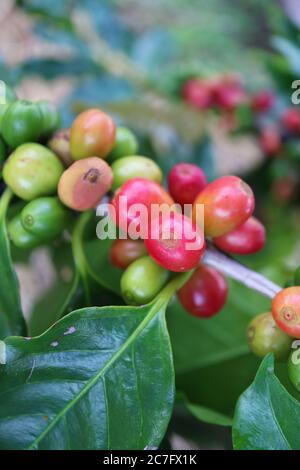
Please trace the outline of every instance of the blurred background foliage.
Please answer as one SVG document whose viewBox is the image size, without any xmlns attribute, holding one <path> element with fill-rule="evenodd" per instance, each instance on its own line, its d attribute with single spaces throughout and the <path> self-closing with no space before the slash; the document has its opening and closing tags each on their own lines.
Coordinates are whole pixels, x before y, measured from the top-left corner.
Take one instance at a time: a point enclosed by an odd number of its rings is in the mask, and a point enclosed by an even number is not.
<svg viewBox="0 0 300 470">
<path fill-rule="evenodd" d="M 241 174 L 253 185 L 258 201 L 256 212 L 267 226 L 268 242 L 263 252 L 247 259 L 246 263 L 282 285 L 288 282 L 300 261 L 299 229 L 300 225 L 299 200 L 280 204 L 270 194 L 270 174 L 299 174 L 299 158 L 292 163 L 287 159 L 267 161 L 257 142 L 257 136 L 246 132 L 241 135 L 229 135 L 220 128 L 216 116 L 199 112 L 182 101 L 178 92 L 183 81 L 192 76 L 208 77 L 230 72 L 239 75 L 247 90 L 254 91 L 264 88 L 276 90 L 279 107 L 290 105 L 291 82 L 300 78 L 300 25 L 299 0 L 270 1 L 266 0 L 98 0 L 0 0 L 0 78 L 15 86 L 20 97 L 31 99 L 51 98 L 62 110 L 64 126 L 68 126 L 77 112 L 90 106 L 100 106 L 113 114 L 116 120 L 137 132 L 141 143 L 141 152 L 157 160 L 166 173 L 174 163 L 183 160 L 195 162 L 204 168 L 210 179 L 224 173 Z M 178 388 L 193 404 L 193 419 L 187 412 L 182 400 L 178 403 L 168 436 L 173 441 L 187 439 L 184 445 L 219 448 L 230 447 L 229 427 L 221 428 L 215 424 L 228 424 L 238 397 L 251 381 L 259 363 L 248 351 L 245 339 L 245 329 L 250 317 L 270 308 L 267 300 L 231 282 L 229 302 L 222 313 L 209 321 L 200 321 L 187 315 L 174 300 L 169 310 L 169 326 L 174 352 Z M 62 305 L 72 290 L 72 274 L 63 282 L 67 267 L 72 269 L 72 262 L 66 254 L 63 266 L 57 253 L 51 257 L 50 270 L 59 273 L 51 284 L 43 286 L 44 301 L 35 291 L 29 304 L 34 323 L 32 329 L 36 332 L 58 317 L 46 311 L 51 306 L 47 299 L 60 289 L 65 289 L 54 297 Z M 26 259 L 15 252 L 19 275 L 35 282 L 23 282 L 23 290 L 40 289 L 36 282 L 40 272 L 31 253 Z M 92 248 L 99 256 L 99 273 L 102 277 L 107 262 L 107 249 L 94 240 Z M 37 273 L 35 277 L 29 277 L 29 266 Z M 43 309 L 43 321 L 39 322 L 39 311 Z M 203 424 L 196 426 L 196 417 Z M 212 416 L 212 411 L 222 415 Z M 98 257 L 93 255 L 95 264 Z"/>
</svg>

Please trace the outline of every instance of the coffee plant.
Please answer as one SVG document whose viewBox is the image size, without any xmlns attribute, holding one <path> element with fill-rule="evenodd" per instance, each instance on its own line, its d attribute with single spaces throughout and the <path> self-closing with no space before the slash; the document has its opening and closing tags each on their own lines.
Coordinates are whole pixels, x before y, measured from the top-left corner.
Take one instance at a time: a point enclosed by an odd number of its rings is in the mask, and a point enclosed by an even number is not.
<svg viewBox="0 0 300 470">
<path fill-rule="evenodd" d="M 5 80 L 5 103 L 0 105 L 0 154 L 1 176 L 0 225 L 0 450 L 105 450 L 170 449 L 177 435 L 198 448 L 211 447 L 215 444 L 240 450 L 300 450 L 298 433 L 300 389 L 300 284 L 298 242 L 299 160 L 300 110 L 290 100 L 290 81 L 297 79 L 298 69 L 289 45 L 298 48 L 298 26 L 291 18 L 274 24 L 277 52 L 267 53 L 266 62 L 274 78 L 272 88 L 252 87 L 237 73 L 229 73 L 212 66 L 197 71 L 193 67 L 165 69 L 164 38 L 159 38 L 155 66 L 145 38 L 137 40 L 130 28 L 126 28 L 105 2 L 96 9 L 93 0 L 81 2 L 87 13 L 78 21 L 71 2 L 17 2 L 36 19 L 37 33 L 52 39 L 57 44 L 71 44 L 72 54 L 62 58 L 27 60 L 13 71 L 1 63 L 1 79 Z M 210 120 L 233 140 L 245 135 L 253 137 L 261 157 L 260 166 L 241 172 L 225 174 L 218 171 L 210 129 Z M 23 76 L 38 72 L 46 78 L 77 77 L 71 94 L 59 109 L 49 100 L 33 101 L 18 98 L 18 85 Z"/>
</svg>

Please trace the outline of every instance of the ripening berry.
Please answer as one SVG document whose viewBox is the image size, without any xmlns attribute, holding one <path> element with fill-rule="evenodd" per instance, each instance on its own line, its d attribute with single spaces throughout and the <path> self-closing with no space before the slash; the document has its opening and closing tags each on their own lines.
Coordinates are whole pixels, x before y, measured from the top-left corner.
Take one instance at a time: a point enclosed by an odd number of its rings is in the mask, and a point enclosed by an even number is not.
<svg viewBox="0 0 300 470">
<path fill-rule="evenodd" d="M 269 126 L 262 129 L 259 139 L 259 141 L 262 151 L 267 155 L 272 156 L 277 155 L 280 151 L 282 147 L 282 139 L 278 129 L 274 126 Z"/>
<path fill-rule="evenodd" d="M 136 238 L 132 232 L 139 232 L 139 238 L 144 238 L 148 233 L 149 226 L 152 216 L 151 210 L 157 209 L 160 205 L 163 209 L 169 211 L 170 207 L 174 205 L 174 201 L 164 189 L 158 184 L 150 180 L 143 178 L 134 178 L 125 183 L 116 194 L 112 202 L 112 206 L 115 212 L 112 217 L 118 227 L 119 227 L 127 234 L 129 230 L 133 230 L 130 234 L 131 238 Z M 138 211 L 137 203 L 143 212 Z"/>
<path fill-rule="evenodd" d="M 203 232 L 194 224 L 190 218 L 178 213 L 172 212 L 161 217 L 152 220 L 151 227 L 151 232 L 145 241 L 145 245 L 150 255 L 155 261 L 166 269 L 176 272 L 184 272 L 195 268 L 199 263 L 205 249 L 205 241 Z"/>
<path fill-rule="evenodd" d="M 213 105 L 213 100 L 212 91 L 209 82 L 207 81 L 195 78 L 196 79 L 191 79 L 186 81 L 183 86 L 181 93 L 184 100 L 194 107 L 198 109 L 206 109 Z"/>
<path fill-rule="evenodd" d="M 79 114 L 72 124 L 70 132 L 70 149 L 73 159 L 76 160 L 92 157 L 106 158 L 114 146 L 115 140 L 116 126 L 110 116 L 98 109 L 90 109 Z"/>
<path fill-rule="evenodd" d="M 273 298 L 272 305 L 272 314 L 275 321 L 279 328 L 285 332 L 291 337 L 300 339 L 300 288 L 298 285 L 293 287 L 289 287 L 282 290 Z"/>
<path fill-rule="evenodd" d="M 299 134 L 300 132 L 300 110 L 296 108 L 290 108 L 283 114 L 282 119 L 282 123 L 285 128 L 290 132 L 292 133 Z"/>
<path fill-rule="evenodd" d="M 65 167 L 70 166 L 73 162 L 73 160 L 70 151 L 70 129 L 62 129 L 54 134 L 52 138 L 48 142 L 47 146 L 57 155 Z"/>
<path fill-rule="evenodd" d="M 187 163 L 179 163 L 173 167 L 169 174 L 168 179 L 168 188 L 171 195 L 176 202 L 182 205 L 189 204 L 193 204 L 194 200 L 198 195 L 207 185 L 207 179 L 205 174 L 203 170 L 197 166 L 193 164 Z"/>
<path fill-rule="evenodd" d="M 226 234 L 242 224 L 252 215 L 254 208 L 255 202 L 253 193 L 250 187 L 242 180 L 235 176 L 223 176 L 211 183 L 199 194 L 194 203 L 193 208 L 193 220 L 201 226 L 202 220 L 201 214 L 204 209 L 204 227 L 205 235 L 211 237 L 217 237 Z"/>
<path fill-rule="evenodd" d="M 214 244 L 219 248 L 224 251 L 234 254 L 244 255 L 251 254 L 255 253 L 262 249 L 265 243 L 265 229 L 262 223 L 255 218 L 250 216 L 243 224 L 236 228 L 232 231 L 222 236 L 213 239 Z"/>
<path fill-rule="evenodd" d="M 233 110 L 246 101 L 246 95 L 245 91 L 242 86 L 237 80 L 229 79 L 225 79 L 219 82 L 219 84 L 215 86 L 214 95 L 215 93 L 215 99 L 217 106 L 218 106 L 225 111 L 231 111 Z"/>
<path fill-rule="evenodd" d="M 186 284 L 178 291 L 177 295 L 181 304 L 187 312 L 197 317 L 204 318 L 208 318 L 218 313 L 223 307 L 226 301 L 228 292 L 227 284 L 223 276 L 215 269 L 201 264 L 193 274 Z"/>
<path fill-rule="evenodd" d="M 275 101 L 275 97 L 273 93 L 271 91 L 267 90 L 263 90 L 258 92 L 252 97 L 251 101 L 251 105 L 254 112 L 260 113 L 267 112 L 273 106 Z"/>
<path fill-rule="evenodd" d="M 163 175 L 161 170 L 157 164 L 151 159 L 143 156 L 138 156 L 134 155 L 121 158 L 114 162 L 111 167 L 113 174 L 113 185 L 112 189 L 115 190 L 122 186 L 122 185 L 128 181 L 139 177 L 148 179 L 156 182 L 157 183 L 161 184 L 163 179 Z"/>
<path fill-rule="evenodd" d="M 70 208 L 79 211 L 84 211 L 96 207 L 102 198 L 110 189 L 112 185 L 113 176 L 110 166 L 102 159 L 95 157 L 90 157 L 73 163 L 70 167 L 66 169 L 59 180 L 58 189 L 58 194 L 61 201 Z"/>
<path fill-rule="evenodd" d="M 263 357 L 272 352 L 276 358 L 280 360 L 288 357 L 292 339 L 277 326 L 272 316 L 271 312 L 266 312 L 255 317 L 250 323 L 247 329 L 247 337 L 250 350 L 259 357 Z"/>
<path fill-rule="evenodd" d="M 148 253 L 142 240 L 120 239 L 115 240 L 111 247 L 110 254 L 110 258 L 112 265 L 120 269 L 125 269 L 133 262 L 141 257 L 146 255 Z"/>
</svg>

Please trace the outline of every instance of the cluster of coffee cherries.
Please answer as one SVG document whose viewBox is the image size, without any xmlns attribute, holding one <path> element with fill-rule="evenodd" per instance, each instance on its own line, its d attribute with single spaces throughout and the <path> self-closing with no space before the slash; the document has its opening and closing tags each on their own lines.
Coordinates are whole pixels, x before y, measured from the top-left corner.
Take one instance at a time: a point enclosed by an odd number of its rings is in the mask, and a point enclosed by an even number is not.
<svg viewBox="0 0 300 470">
<path fill-rule="evenodd" d="M 143 305 L 151 301 L 176 273 L 189 272 L 190 276 L 176 295 L 186 311 L 198 318 L 208 318 L 220 311 L 226 302 L 228 290 L 226 281 L 220 272 L 206 265 L 203 258 L 207 245 L 211 244 L 229 254 L 248 255 L 259 251 L 265 244 L 265 228 L 253 215 L 255 200 L 251 188 L 237 176 L 223 176 L 209 183 L 201 167 L 188 163 L 179 163 L 172 168 L 168 176 L 168 189 L 163 188 L 163 172 L 152 159 L 139 155 L 137 138 L 129 129 L 116 126 L 112 118 L 99 109 L 90 109 L 78 115 L 69 129 L 57 130 L 60 120 L 59 114 L 49 102 L 30 103 L 18 100 L 12 96 L 10 103 L 1 108 L 0 133 L 5 152 L 3 179 L 14 195 L 21 200 L 20 208 L 8 224 L 8 231 L 12 242 L 19 248 L 30 249 L 53 240 L 72 226 L 76 213 L 95 209 L 106 195 L 111 202 L 111 216 L 118 229 L 118 238 L 111 244 L 110 259 L 113 266 L 123 270 L 120 287 L 125 303 L 132 305 Z M 279 359 L 286 354 L 293 338 L 300 338 L 300 287 L 293 286 L 282 290 L 273 298 L 272 311 L 258 316 L 249 324 L 248 337 L 251 350 L 261 356 L 272 351 Z M 145 209 L 145 213 L 135 209 L 136 205 Z M 152 211 L 152 206 L 158 206 L 159 212 Z"/>
<path fill-rule="evenodd" d="M 192 78 L 185 81 L 182 86 L 181 91 L 182 98 L 193 107 L 203 112 L 212 109 L 221 115 L 221 122 L 224 128 L 230 132 L 237 133 L 246 132 L 255 135 L 263 152 L 267 157 L 276 159 L 276 165 L 270 171 L 270 176 L 273 181 L 271 189 L 273 195 L 278 201 L 287 202 L 298 194 L 299 181 L 292 168 L 288 165 L 277 163 L 281 157 L 292 164 L 299 161 L 300 111 L 298 107 L 291 105 L 284 105 L 276 95 L 274 91 L 266 90 L 250 93 L 237 75 L 228 74 L 210 78 Z"/>
</svg>

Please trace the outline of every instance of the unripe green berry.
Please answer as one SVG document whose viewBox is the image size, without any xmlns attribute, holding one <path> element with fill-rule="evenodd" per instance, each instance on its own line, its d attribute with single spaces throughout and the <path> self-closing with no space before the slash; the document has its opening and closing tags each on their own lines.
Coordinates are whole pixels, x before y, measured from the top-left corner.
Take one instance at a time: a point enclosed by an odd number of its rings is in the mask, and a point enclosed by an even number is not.
<svg viewBox="0 0 300 470">
<path fill-rule="evenodd" d="M 2 174 L 2 170 L 6 156 L 6 149 L 5 145 L 0 137 L 0 175 Z"/>
<path fill-rule="evenodd" d="M 56 193 L 58 182 L 61 175 L 64 169 L 62 164 L 54 153 L 42 145 L 33 143 L 27 143 L 17 148 L 10 156 L 4 165 L 3 174 L 4 180 L 13 192 L 22 199 L 29 201 L 41 196 L 51 195 Z"/>
<path fill-rule="evenodd" d="M 247 330 L 247 337 L 250 350 L 259 357 L 263 357 L 269 353 L 273 353 L 276 358 L 280 360 L 286 358 L 290 350 L 292 340 L 288 335 L 278 328 L 272 316 L 271 311 L 266 313 L 263 313 L 255 317 L 250 323 Z"/>
<path fill-rule="evenodd" d="M 16 101 L 9 106 L 2 119 L 1 128 L 2 135 L 5 141 L 11 148 L 15 148 L 27 142 L 34 142 L 38 141 L 42 133 L 43 123 L 42 115 L 38 105 L 27 101 Z"/>
<path fill-rule="evenodd" d="M 292 350 L 292 351 L 289 357 L 288 364 L 288 375 L 291 382 L 298 391 L 300 391 L 300 349 L 299 347 L 296 349 Z"/>
<path fill-rule="evenodd" d="M 48 238 L 52 238 L 60 235 L 70 222 L 70 211 L 61 203 L 57 197 L 41 197 L 43 198 L 38 198 L 28 203 L 23 209 L 21 213 L 21 220 L 24 227 L 27 231 L 39 237 Z"/>
<path fill-rule="evenodd" d="M 60 127 L 61 121 L 61 117 L 59 113 L 54 104 L 49 101 L 45 100 L 40 100 L 42 101 L 37 102 L 37 107 L 38 106 L 42 116 L 42 130 L 41 135 L 45 138 L 50 136 Z"/>
<path fill-rule="evenodd" d="M 152 160 L 146 157 L 140 156 L 128 156 L 116 161 L 112 164 L 113 180 L 113 190 L 115 190 L 122 186 L 126 182 L 134 178 L 141 177 L 155 182 L 161 185 L 163 177 L 162 172 L 156 163 Z"/>
<path fill-rule="evenodd" d="M 153 259 L 148 256 L 145 256 L 133 262 L 125 271 L 121 279 L 121 292 L 126 303 L 130 305 L 144 305 L 151 301 L 160 291 L 168 280 L 169 272 L 157 264 Z"/>
<path fill-rule="evenodd" d="M 25 229 L 21 221 L 20 215 L 18 214 L 9 222 L 8 227 L 8 233 L 11 240 L 14 245 L 19 248 L 24 249 L 31 249 L 36 247 L 42 244 L 44 240 L 29 232 Z"/>
<path fill-rule="evenodd" d="M 138 148 L 138 142 L 134 134 L 128 129 L 124 127 L 119 127 L 116 131 L 116 138 L 114 146 L 109 156 L 110 161 L 114 161 L 124 157 L 132 155 L 136 155 Z"/>
</svg>

